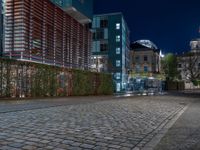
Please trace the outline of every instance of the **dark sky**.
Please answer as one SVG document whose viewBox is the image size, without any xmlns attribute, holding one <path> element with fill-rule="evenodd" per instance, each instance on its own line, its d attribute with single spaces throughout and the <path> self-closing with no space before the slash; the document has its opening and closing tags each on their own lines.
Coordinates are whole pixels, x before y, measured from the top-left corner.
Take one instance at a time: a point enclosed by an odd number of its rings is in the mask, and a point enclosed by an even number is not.
<svg viewBox="0 0 200 150">
<path fill-rule="evenodd" d="M 124 14 L 126 22 L 127 22 L 131 32 L 131 41 L 142 39 L 148 39 L 155 43 L 159 48 L 161 48 L 164 53 L 170 52 L 177 53 L 181 53 L 189 50 L 189 44 L 190 40 L 196 38 L 200 37 L 200 34 L 198 33 L 200 24 L 200 0 L 94 0 L 94 12 L 95 14 L 115 12 L 121 12 Z"/>
</svg>

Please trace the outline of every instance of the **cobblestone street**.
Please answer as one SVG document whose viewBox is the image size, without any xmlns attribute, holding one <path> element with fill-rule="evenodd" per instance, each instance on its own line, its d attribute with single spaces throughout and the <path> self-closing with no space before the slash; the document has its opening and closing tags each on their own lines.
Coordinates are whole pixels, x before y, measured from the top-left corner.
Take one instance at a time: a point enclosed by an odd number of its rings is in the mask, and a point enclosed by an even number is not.
<svg viewBox="0 0 200 150">
<path fill-rule="evenodd" d="M 40 105 L 41 101 L 38 101 L 38 105 L 31 107 L 27 105 L 27 110 L 24 105 L 21 109 L 20 103 L 13 106 L 15 108 L 12 110 L 12 103 L 0 103 L 0 109 L 5 111 L 0 112 L 0 150 L 30 150 L 39 149 L 44 150 L 48 149 L 57 150 L 76 149 L 74 150 L 83 149 L 97 149 L 101 150 L 108 149 L 118 149 L 127 150 L 129 149 L 138 150 L 142 148 L 158 134 L 165 126 L 168 123 L 194 99 L 185 98 L 176 96 L 146 96 L 144 97 L 140 97 L 114 98 L 108 97 L 103 100 L 95 100 L 91 102 L 96 97 L 83 97 L 78 98 L 80 103 L 62 103 L 58 100 L 57 105 L 56 105 L 56 99 L 52 100 L 47 100 L 45 104 Z M 89 102 L 81 103 L 82 99 L 91 99 L 87 101 Z M 54 101 L 54 107 L 50 106 L 51 101 Z M 7 106 L 9 110 L 5 112 Z M 59 105 L 59 101 L 62 105 L 62 106 Z"/>
</svg>

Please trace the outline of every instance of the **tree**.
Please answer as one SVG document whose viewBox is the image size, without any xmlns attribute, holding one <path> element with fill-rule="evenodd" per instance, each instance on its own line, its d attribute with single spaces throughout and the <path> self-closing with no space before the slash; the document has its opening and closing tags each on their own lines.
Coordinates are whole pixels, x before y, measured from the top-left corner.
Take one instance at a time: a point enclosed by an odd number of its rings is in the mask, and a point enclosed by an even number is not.
<svg viewBox="0 0 200 150">
<path fill-rule="evenodd" d="M 182 65 L 182 74 L 185 76 L 187 80 L 191 81 L 194 85 L 198 85 L 198 82 L 196 81 L 200 80 L 200 53 L 194 53 L 190 52 L 181 57 L 179 57 L 179 61 Z"/>
<path fill-rule="evenodd" d="M 172 81 L 176 80 L 180 78 L 180 73 L 177 69 L 177 59 L 175 55 L 170 53 L 168 54 L 163 58 L 161 62 L 162 68 L 162 70 L 166 77 L 166 80 Z"/>
</svg>

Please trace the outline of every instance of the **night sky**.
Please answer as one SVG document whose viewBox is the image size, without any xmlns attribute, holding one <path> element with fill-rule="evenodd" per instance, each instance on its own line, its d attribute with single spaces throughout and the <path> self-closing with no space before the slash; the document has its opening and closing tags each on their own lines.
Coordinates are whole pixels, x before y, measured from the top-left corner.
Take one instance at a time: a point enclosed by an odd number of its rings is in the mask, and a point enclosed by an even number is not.
<svg viewBox="0 0 200 150">
<path fill-rule="evenodd" d="M 172 52 L 175 53 L 181 53 L 189 50 L 189 44 L 190 40 L 196 38 L 200 37 L 199 31 L 200 21 L 200 0 L 94 0 L 94 12 L 95 14 L 115 12 L 121 12 L 124 14 L 126 22 L 127 22 L 131 32 L 131 41 L 142 39 L 148 39 L 155 43 L 164 53 Z"/>
</svg>

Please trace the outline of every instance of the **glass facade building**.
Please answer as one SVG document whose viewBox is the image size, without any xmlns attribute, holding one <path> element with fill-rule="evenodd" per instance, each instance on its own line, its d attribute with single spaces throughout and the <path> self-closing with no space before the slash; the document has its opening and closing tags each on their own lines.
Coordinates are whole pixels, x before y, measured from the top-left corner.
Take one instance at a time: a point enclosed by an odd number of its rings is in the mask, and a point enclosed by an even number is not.
<svg viewBox="0 0 200 150">
<path fill-rule="evenodd" d="M 67 13 L 78 21 L 78 22 L 83 23 L 88 23 L 92 22 L 93 12 L 93 0 L 51 0 L 52 2 L 60 7 Z"/>
<path fill-rule="evenodd" d="M 91 46 L 92 34 L 89 28 L 85 25 L 80 23 L 56 5 L 48 0 L 36 0 L 32 1 L 12 0 L 6 0 L 5 11 L 5 44 L 4 55 L 10 58 L 36 62 L 41 63 L 52 65 L 65 67 L 70 68 L 89 69 L 89 64 L 91 53 Z"/>
<path fill-rule="evenodd" d="M 109 14 L 105 14 L 95 15 L 93 18 L 92 31 L 93 29 L 93 36 L 92 57 L 92 69 L 97 71 L 100 72 L 105 72 L 112 73 L 113 75 L 113 79 L 115 83 L 116 87 L 116 91 L 119 92 L 125 89 L 128 77 L 127 72 L 128 74 L 129 64 L 129 44 L 130 46 L 129 37 L 129 30 L 122 13 L 111 13 Z"/>
</svg>

